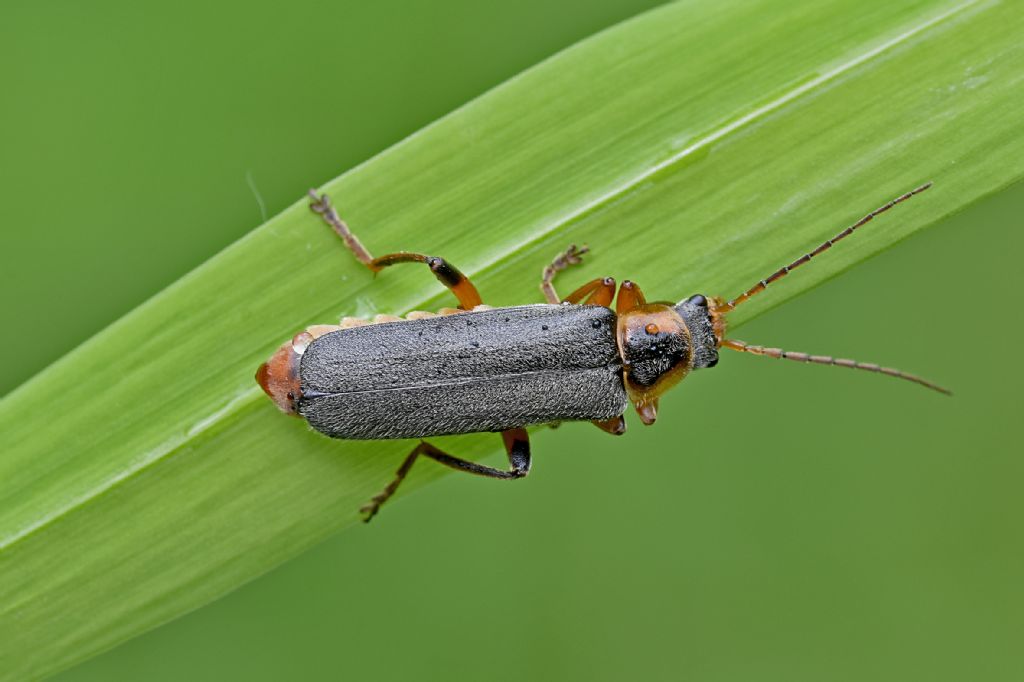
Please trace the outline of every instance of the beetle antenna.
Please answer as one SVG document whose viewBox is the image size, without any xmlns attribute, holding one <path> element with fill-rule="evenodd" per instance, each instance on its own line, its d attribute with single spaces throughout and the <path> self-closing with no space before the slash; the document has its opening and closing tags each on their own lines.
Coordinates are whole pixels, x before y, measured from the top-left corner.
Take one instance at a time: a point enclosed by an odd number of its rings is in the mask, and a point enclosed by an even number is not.
<svg viewBox="0 0 1024 682">
<path fill-rule="evenodd" d="M 784 359 L 807 363 L 823 364 L 862 370 L 883 374 L 913 382 L 930 389 L 948 395 L 952 395 L 951 391 L 922 378 L 901 371 L 893 368 L 883 367 L 876 364 L 858 362 L 850 359 L 836 358 L 828 356 L 815 355 L 799 352 L 786 351 L 779 348 L 768 348 L 761 346 L 748 344 L 738 340 L 728 339 L 722 341 L 720 346 L 734 350 L 777 359 Z"/>
<path fill-rule="evenodd" d="M 715 313 L 727 313 L 747 300 L 764 290 L 769 285 L 787 275 L 794 269 L 808 262 L 814 257 L 829 249 L 837 242 L 848 236 L 865 224 L 886 211 L 931 187 L 933 183 L 929 182 L 892 200 L 868 214 L 852 225 L 823 243 L 815 249 L 778 270 L 765 279 L 763 279 L 735 299 L 719 304 L 716 308 Z"/>
</svg>

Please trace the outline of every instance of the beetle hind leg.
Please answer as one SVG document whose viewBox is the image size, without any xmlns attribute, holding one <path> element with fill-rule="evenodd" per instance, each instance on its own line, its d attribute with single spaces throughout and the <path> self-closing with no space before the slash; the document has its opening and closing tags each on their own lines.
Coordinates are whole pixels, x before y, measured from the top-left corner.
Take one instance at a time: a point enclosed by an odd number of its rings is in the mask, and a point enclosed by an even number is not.
<svg viewBox="0 0 1024 682">
<path fill-rule="evenodd" d="M 476 288 L 464 274 L 443 258 L 410 252 L 398 252 L 374 258 L 340 217 L 326 194 L 318 195 L 313 188 L 309 192 L 311 210 L 319 215 L 337 234 L 359 262 L 375 273 L 387 267 L 400 263 L 422 263 L 427 265 L 436 278 L 454 294 L 463 310 L 470 310 L 483 303 Z"/>
<path fill-rule="evenodd" d="M 510 466 L 507 471 L 469 461 L 451 455 L 425 441 L 421 441 L 406 458 L 396 472 L 395 477 L 389 485 L 359 510 L 364 516 L 364 522 L 368 522 L 379 512 L 380 508 L 397 490 L 418 457 L 422 455 L 451 468 L 491 478 L 510 480 L 522 478 L 528 475 L 531 467 L 531 458 L 528 434 L 524 429 L 519 428 L 501 432 Z"/>
<path fill-rule="evenodd" d="M 364 514 L 364 522 L 368 523 L 378 512 L 381 506 L 394 494 L 413 466 L 420 453 L 420 449 L 418 445 L 405 459 L 396 472 L 395 477 L 380 493 L 371 498 L 370 502 L 360 508 L 360 513 Z"/>
<path fill-rule="evenodd" d="M 358 261 L 369 268 L 373 269 L 371 265 L 373 258 L 355 235 L 351 231 L 347 225 L 340 217 L 331 203 L 327 194 L 318 195 L 314 189 L 310 189 L 308 193 L 310 200 L 310 209 L 319 215 L 330 226 L 343 241 L 346 247 L 351 251 Z"/>
<path fill-rule="evenodd" d="M 386 267 L 400 263 L 423 263 L 427 265 L 436 278 L 450 290 L 457 298 L 462 309 L 468 311 L 481 304 L 482 300 L 476 288 L 466 276 L 454 266 L 443 258 L 410 252 L 398 252 L 373 259 L 368 265 L 370 269 L 376 272 Z"/>
</svg>

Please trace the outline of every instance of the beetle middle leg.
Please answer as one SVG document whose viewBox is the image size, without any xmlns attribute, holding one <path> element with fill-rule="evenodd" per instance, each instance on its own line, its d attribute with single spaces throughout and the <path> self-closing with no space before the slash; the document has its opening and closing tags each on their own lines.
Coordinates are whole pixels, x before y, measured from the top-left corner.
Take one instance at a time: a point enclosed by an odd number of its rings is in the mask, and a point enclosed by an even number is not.
<svg viewBox="0 0 1024 682">
<path fill-rule="evenodd" d="M 401 263 L 423 263 L 427 265 L 438 280 L 448 288 L 457 298 L 462 309 L 468 311 L 482 303 L 479 293 L 469 279 L 455 267 L 443 258 L 410 252 L 398 252 L 375 258 L 370 254 L 337 213 L 326 194 L 318 195 L 312 188 L 309 192 L 311 210 L 318 214 L 340 237 L 359 262 L 375 273 L 389 266 Z"/>
<path fill-rule="evenodd" d="M 365 515 L 364 522 L 369 522 L 378 512 L 380 508 L 396 491 L 419 456 L 422 455 L 455 469 L 487 477 L 508 480 L 523 478 L 528 475 L 531 465 L 529 438 L 525 429 L 518 428 L 501 432 L 510 465 L 509 470 L 503 470 L 473 462 L 453 456 L 425 441 L 421 441 L 406 458 L 397 471 L 394 480 L 380 493 L 372 498 L 370 502 L 359 511 Z"/>
<path fill-rule="evenodd" d="M 561 302 L 553 285 L 553 281 L 557 273 L 571 266 L 581 263 L 581 256 L 589 251 L 588 246 L 578 247 L 573 243 L 566 250 L 558 255 L 542 272 L 542 279 L 540 287 L 548 303 L 557 304 Z"/>
<path fill-rule="evenodd" d="M 611 276 L 592 280 L 567 296 L 563 301 L 569 303 L 576 304 L 582 301 L 584 305 L 595 305 L 609 307 L 615 295 L 615 280 Z"/>
<path fill-rule="evenodd" d="M 591 420 L 593 424 L 602 430 L 613 435 L 621 435 L 625 433 L 626 427 L 626 423 L 623 415 L 606 420 Z"/>
</svg>

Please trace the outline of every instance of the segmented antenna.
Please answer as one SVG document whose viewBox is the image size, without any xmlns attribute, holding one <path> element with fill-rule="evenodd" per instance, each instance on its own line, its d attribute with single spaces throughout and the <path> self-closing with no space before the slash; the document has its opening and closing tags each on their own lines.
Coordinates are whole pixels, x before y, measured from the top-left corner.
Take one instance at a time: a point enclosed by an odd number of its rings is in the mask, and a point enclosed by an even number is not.
<svg viewBox="0 0 1024 682">
<path fill-rule="evenodd" d="M 913 382 L 930 389 L 948 395 L 952 395 L 951 391 L 917 376 L 909 374 L 893 368 L 880 366 L 876 364 L 859 362 L 854 360 L 789 351 L 778 348 L 771 348 L 748 344 L 742 341 L 731 339 L 721 341 L 720 346 L 734 350 L 777 359 L 785 359 L 800 362 L 839 366 L 879 373 Z"/>
<path fill-rule="evenodd" d="M 929 182 L 892 200 L 868 214 L 852 225 L 823 243 L 817 248 L 778 270 L 752 287 L 736 298 L 718 306 L 715 312 L 722 313 L 727 313 L 747 300 L 765 289 L 769 285 L 787 275 L 794 269 L 808 262 L 814 257 L 829 249 L 837 242 L 843 239 L 874 218 L 915 195 L 920 193 L 931 187 L 933 183 Z"/>
</svg>

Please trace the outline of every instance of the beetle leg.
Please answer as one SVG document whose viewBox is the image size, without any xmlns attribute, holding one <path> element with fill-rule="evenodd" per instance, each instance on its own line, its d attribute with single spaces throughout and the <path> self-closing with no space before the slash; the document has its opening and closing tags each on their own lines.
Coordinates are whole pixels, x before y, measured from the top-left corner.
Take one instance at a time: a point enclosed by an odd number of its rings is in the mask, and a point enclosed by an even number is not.
<svg viewBox="0 0 1024 682">
<path fill-rule="evenodd" d="M 560 300 L 554 287 L 553 280 L 557 273 L 572 265 L 579 264 L 581 260 L 581 256 L 589 251 L 588 246 L 578 247 L 572 243 L 567 250 L 559 254 L 542 272 L 542 281 L 540 287 L 548 303 L 559 304 Z"/>
<path fill-rule="evenodd" d="M 531 460 L 528 434 L 524 429 L 518 428 L 501 432 L 510 465 L 509 470 L 503 470 L 462 459 L 448 454 L 425 441 L 420 442 L 406 458 L 397 471 L 394 480 L 380 493 L 372 498 L 370 502 L 359 510 L 364 514 L 364 521 L 369 522 L 378 512 L 380 508 L 395 492 L 408 473 L 417 458 L 422 455 L 455 469 L 487 477 L 507 480 L 523 478 L 530 472 Z"/>
<path fill-rule="evenodd" d="M 613 435 L 622 435 L 626 429 L 626 423 L 623 415 L 606 420 L 593 420 L 592 423 L 602 430 Z"/>
<path fill-rule="evenodd" d="M 565 298 L 564 302 L 575 304 L 582 300 L 584 305 L 595 305 L 609 307 L 615 295 L 615 278 L 607 277 L 593 280 L 585 284 Z"/>
<path fill-rule="evenodd" d="M 426 443 L 420 443 L 404 460 L 396 472 L 394 479 L 379 493 L 372 498 L 370 502 L 360 508 L 360 513 L 364 514 L 363 521 L 367 523 L 377 514 L 380 508 L 396 491 L 412 467 L 420 453 L 420 447 Z"/>
<path fill-rule="evenodd" d="M 624 280 L 619 289 L 616 305 L 616 310 L 617 314 L 621 315 L 638 306 L 644 305 L 646 300 L 638 285 L 629 280 Z"/>
<path fill-rule="evenodd" d="M 460 306 L 463 310 L 470 310 L 482 303 L 480 296 L 476 288 L 465 275 L 443 258 L 410 252 L 398 252 L 373 259 L 367 266 L 376 273 L 385 267 L 401 263 L 423 263 L 427 265 L 438 280 L 448 288 L 458 299 Z"/>
<path fill-rule="evenodd" d="M 309 193 L 311 210 L 318 214 L 340 237 L 359 262 L 375 273 L 386 267 L 399 263 L 413 262 L 426 264 L 440 282 L 452 291 L 463 310 L 470 310 L 482 302 L 474 285 L 458 269 L 442 258 L 409 252 L 400 252 L 374 258 L 351 231 L 337 213 L 326 194 L 317 195 L 316 191 L 311 189 Z"/>
<path fill-rule="evenodd" d="M 334 230 L 357 259 L 361 263 L 372 269 L 371 265 L 373 258 L 354 234 L 350 230 L 345 222 L 340 218 L 326 194 L 318 195 L 314 189 L 310 189 L 308 194 L 310 198 L 310 208 L 322 217 Z"/>
</svg>

